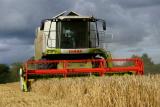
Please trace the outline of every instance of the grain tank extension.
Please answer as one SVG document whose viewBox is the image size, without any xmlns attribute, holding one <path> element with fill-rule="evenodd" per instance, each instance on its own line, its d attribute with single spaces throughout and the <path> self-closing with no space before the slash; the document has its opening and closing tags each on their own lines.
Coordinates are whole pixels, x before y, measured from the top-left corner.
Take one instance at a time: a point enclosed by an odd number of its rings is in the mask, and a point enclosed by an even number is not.
<svg viewBox="0 0 160 107">
<path fill-rule="evenodd" d="M 100 76 L 118 74 L 138 74 L 143 75 L 143 63 L 140 58 L 124 59 L 112 59 L 111 53 L 107 50 L 102 48 L 101 45 L 105 38 L 106 28 L 106 23 L 103 19 L 98 19 L 92 16 L 82 16 L 76 13 L 71 11 L 72 12 L 64 12 L 52 18 L 43 20 L 40 26 L 37 28 L 36 33 L 35 42 L 34 40 L 35 51 L 34 60 L 29 60 L 26 62 L 24 67 L 20 69 L 20 77 L 21 89 L 24 91 L 28 91 L 30 82 L 30 79 L 35 79 L 41 77 L 60 77 L 81 76 L 92 75 L 96 76 Z M 133 63 L 130 65 L 122 66 L 123 64 L 118 64 L 126 62 Z"/>
</svg>

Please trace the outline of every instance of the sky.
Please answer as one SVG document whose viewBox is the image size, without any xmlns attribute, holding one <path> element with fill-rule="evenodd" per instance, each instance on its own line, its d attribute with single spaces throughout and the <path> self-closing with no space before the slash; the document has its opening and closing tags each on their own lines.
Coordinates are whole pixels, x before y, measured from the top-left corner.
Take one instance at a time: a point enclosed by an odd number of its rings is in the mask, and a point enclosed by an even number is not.
<svg viewBox="0 0 160 107">
<path fill-rule="evenodd" d="M 133 54 L 137 55 L 141 55 L 146 52 L 152 59 L 156 63 L 160 63 L 160 19 L 160 0 L 97 0 L 38 0 L 0 0 L 0 63 L 4 63 L 9 64 L 16 62 L 22 62 L 26 60 L 34 55 L 34 45 L 35 31 L 36 27 L 40 25 L 41 20 L 52 17 L 66 10 L 69 11 L 74 11 L 83 15 L 92 15 L 98 18 L 102 18 L 102 19 L 106 20 L 108 31 L 112 33 L 113 37 L 112 41 L 106 44 L 108 50 L 112 52 L 113 56 L 120 58 L 129 57 Z"/>
</svg>

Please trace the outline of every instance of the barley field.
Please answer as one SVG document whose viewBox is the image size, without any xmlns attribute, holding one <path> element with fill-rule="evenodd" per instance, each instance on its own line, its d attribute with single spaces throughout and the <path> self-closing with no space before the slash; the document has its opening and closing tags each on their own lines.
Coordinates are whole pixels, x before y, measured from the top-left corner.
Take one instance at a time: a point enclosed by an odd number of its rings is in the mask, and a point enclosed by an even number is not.
<svg viewBox="0 0 160 107">
<path fill-rule="evenodd" d="M 0 107 L 160 107 L 160 75 L 149 75 L 147 76 L 123 76 L 101 77 L 85 77 L 79 78 L 81 77 L 69 78 L 55 78 L 44 80 L 38 80 L 34 82 L 33 82 L 31 91 L 29 92 L 21 92 L 19 88 L 19 83 L 15 83 L 1 84 L 0 87 Z"/>
</svg>

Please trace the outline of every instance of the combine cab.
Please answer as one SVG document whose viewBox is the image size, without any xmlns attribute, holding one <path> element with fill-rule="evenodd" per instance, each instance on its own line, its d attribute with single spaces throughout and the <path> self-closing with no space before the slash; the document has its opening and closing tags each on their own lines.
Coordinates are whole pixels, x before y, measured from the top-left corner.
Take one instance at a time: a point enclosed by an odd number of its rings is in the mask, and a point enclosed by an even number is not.
<svg viewBox="0 0 160 107">
<path fill-rule="evenodd" d="M 81 76 L 85 76 L 92 75 L 99 76 L 119 74 L 121 75 L 126 74 L 136 74 L 142 75 L 144 71 L 143 70 L 143 64 L 142 60 L 138 58 L 126 59 L 112 59 L 110 52 L 100 47 L 102 42 L 101 40 L 105 39 L 105 35 L 106 25 L 105 21 L 101 19 L 97 19 L 93 17 L 85 16 L 81 16 L 77 13 L 70 11 L 72 12 L 64 12 L 50 19 L 43 20 L 41 26 L 37 28 L 35 42 L 35 55 L 33 60 L 29 60 L 25 63 L 23 68 L 20 69 L 20 77 L 21 89 L 24 91 L 28 91 L 30 84 L 30 80 L 42 77 L 42 78 L 47 77 L 60 77 Z M 101 22 L 101 27 L 98 26 Z"/>
</svg>

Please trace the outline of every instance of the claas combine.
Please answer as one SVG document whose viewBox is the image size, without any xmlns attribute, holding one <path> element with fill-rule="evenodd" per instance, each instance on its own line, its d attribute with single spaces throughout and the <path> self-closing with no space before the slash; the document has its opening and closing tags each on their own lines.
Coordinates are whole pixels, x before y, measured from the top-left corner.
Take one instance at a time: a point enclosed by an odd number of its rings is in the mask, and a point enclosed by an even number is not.
<svg viewBox="0 0 160 107">
<path fill-rule="evenodd" d="M 124 59 L 113 59 L 111 53 L 107 50 L 103 48 L 101 44 L 106 37 L 106 23 L 103 19 L 98 19 L 92 16 L 82 16 L 72 11 L 70 12 L 64 12 L 50 19 L 46 19 L 42 21 L 41 26 L 37 28 L 36 33 L 36 37 L 34 42 L 35 50 L 35 54 L 33 58 L 25 62 L 24 66 L 20 70 L 20 83 L 22 91 L 28 91 L 31 83 L 31 80 L 39 78 L 50 77 L 64 77 L 81 76 L 92 75 L 97 76 L 101 76 L 119 74 L 121 75 L 126 74 L 137 74 L 142 75 L 144 71 L 143 70 L 143 64 L 142 60 L 138 58 Z"/>
</svg>

